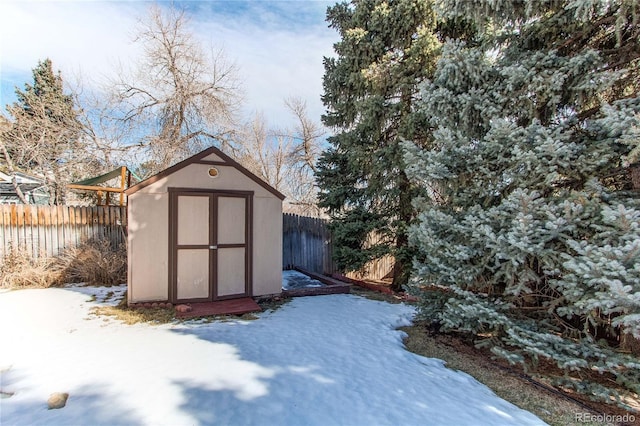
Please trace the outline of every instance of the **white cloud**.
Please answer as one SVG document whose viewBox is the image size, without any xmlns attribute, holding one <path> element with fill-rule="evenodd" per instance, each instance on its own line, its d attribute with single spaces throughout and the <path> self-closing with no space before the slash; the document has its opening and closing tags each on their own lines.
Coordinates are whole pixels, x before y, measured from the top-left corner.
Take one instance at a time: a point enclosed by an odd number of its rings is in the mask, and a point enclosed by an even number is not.
<svg viewBox="0 0 640 426">
<path fill-rule="evenodd" d="M 223 47 L 229 59 L 235 59 L 240 67 L 240 71 L 248 97 L 248 109 L 262 111 L 270 122 L 286 122 L 290 117 L 284 106 L 284 98 L 294 96 L 307 100 L 310 115 L 318 121 L 323 108 L 320 98 L 322 90 L 323 56 L 331 55 L 333 40 L 325 34 L 319 34 L 312 32 L 298 32 L 265 30 L 255 26 L 242 32 L 234 28 L 226 29 L 216 25 L 216 34 L 221 34 L 224 41 Z M 259 44 L 254 41 L 260 40 Z"/>
<path fill-rule="evenodd" d="M 246 93 L 245 112 L 262 111 L 272 126 L 285 126 L 292 121 L 283 104 L 284 98 L 295 95 L 306 100 L 312 117 L 318 121 L 324 109 L 320 100 L 323 70 L 322 57 L 332 55 L 332 44 L 339 38 L 334 31 L 328 29 L 323 14 L 328 2 L 218 2 L 205 1 L 198 3 L 186 3 L 192 15 L 193 28 L 204 42 L 225 50 L 227 59 L 238 64 Z M 48 56 L 69 81 L 82 74 L 84 84 L 96 85 L 114 71 L 119 61 L 125 64 L 135 59 L 136 53 L 132 40 L 137 18 L 143 15 L 149 3 L 114 1 L 83 2 L 79 1 L 62 2 L 58 1 L 25 2 L 10 1 L 0 3 L 0 75 L 3 83 L 0 103 L 4 106 L 13 95 L 13 89 L 7 94 L 7 87 L 21 86 L 31 78 L 31 70 L 41 60 Z M 165 7 L 170 3 L 159 3 Z"/>
<path fill-rule="evenodd" d="M 40 59 L 51 58 L 55 69 L 60 69 L 67 79 L 72 79 L 80 73 L 85 79 L 98 80 L 113 69 L 118 60 L 125 60 L 133 56 L 136 48 L 131 42 L 131 33 L 137 16 L 144 9 L 141 4 L 113 2 L 4 2 L 0 19 L 0 38 L 4 40 L 0 54 L 2 79 L 15 79 L 26 76 L 27 80 L 14 82 L 20 85 L 30 79 L 30 73 Z"/>
</svg>

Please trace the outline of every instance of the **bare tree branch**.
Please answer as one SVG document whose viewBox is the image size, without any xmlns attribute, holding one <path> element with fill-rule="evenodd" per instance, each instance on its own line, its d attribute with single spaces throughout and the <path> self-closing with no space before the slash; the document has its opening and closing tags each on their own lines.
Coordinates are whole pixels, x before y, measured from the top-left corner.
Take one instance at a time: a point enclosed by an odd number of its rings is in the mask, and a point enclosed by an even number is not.
<svg viewBox="0 0 640 426">
<path fill-rule="evenodd" d="M 284 194 L 286 198 L 284 207 L 286 211 L 317 216 L 322 213 L 317 206 L 317 190 L 314 173 L 323 141 L 324 132 L 320 126 L 312 121 L 307 115 L 305 102 L 296 98 L 286 99 L 285 103 L 296 119 L 296 126 L 292 129 L 276 131 L 270 130 L 262 114 L 256 114 L 252 122 L 247 124 L 242 132 L 237 135 L 230 149 L 234 156 L 251 171 Z"/>
<path fill-rule="evenodd" d="M 117 99 L 123 113 L 122 122 L 132 123 L 141 135 L 140 145 L 145 147 L 149 165 L 148 173 L 157 172 L 228 135 L 235 124 L 235 119 L 241 99 L 241 90 L 237 77 L 237 68 L 226 61 L 223 52 L 211 50 L 207 55 L 189 30 L 189 20 L 184 11 L 174 8 L 165 9 L 155 5 L 149 8 L 148 16 L 140 22 L 135 41 L 143 46 L 144 57 L 137 63 L 132 71 L 124 73 L 120 80 L 115 83 Z"/>
</svg>

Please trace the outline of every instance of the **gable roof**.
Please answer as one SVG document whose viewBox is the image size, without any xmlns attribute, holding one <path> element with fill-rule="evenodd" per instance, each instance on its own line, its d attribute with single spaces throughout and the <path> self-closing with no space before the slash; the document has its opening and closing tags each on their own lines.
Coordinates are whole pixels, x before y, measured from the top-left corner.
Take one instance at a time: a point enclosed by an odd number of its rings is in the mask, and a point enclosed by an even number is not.
<svg viewBox="0 0 640 426">
<path fill-rule="evenodd" d="M 202 163 L 202 159 L 212 154 L 214 154 L 223 160 L 220 162 L 209 162 L 204 164 L 211 164 L 234 167 L 246 176 L 261 186 L 275 196 L 282 200 L 286 199 L 284 195 L 254 174 L 217 148 L 212 146 L 191 157 L 184 160 L 125 190 L 126 195 L 130 195 L 164 178 L 191 164 Z"/>
</svg>

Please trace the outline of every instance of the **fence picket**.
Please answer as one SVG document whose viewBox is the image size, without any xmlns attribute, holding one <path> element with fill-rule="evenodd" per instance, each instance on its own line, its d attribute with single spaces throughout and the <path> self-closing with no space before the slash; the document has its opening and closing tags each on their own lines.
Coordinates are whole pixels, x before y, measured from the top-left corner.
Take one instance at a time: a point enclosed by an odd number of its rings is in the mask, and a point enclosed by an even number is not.
<svg viewBox="0 0 640 426">
<path fill-rule="evenodd" d="M 327 220 L 300 216 L 293 214 L 285 213 L 283 216 L 283 269 L 290 269 L 294 267 L 300 267 L 313 272 L 320 273 L 332 273 L 336 271 L 335 266 L 327 253 L 329 247 L 326 243 L 330 238 L 326 224 Z"/>
<path fill-rule="evenodd" d="M 66 210 L 64 206 L 58 206 L 56 211 L 57 218 L 55 228 L 56 226 L 56 246 L 60 249 L 64 250 L 65 246 L 64 226 L 64 210 Z"/>
<path fill-rule="evenodd" d="M 118 222 L 117 218 L 126 218 L 126 207 L 114 207 L 104 206 L 91 208 L 75 206 L 0 205 L 0 259 L 6 254 L 11 246 L 18 247 L 28 250 L 36 257 L 43 255 L 53 256 L 58 254 L 64 249 L 79 245 L 90 238 L 103 236 L 109 238 L 114 245 L 124 244 L 125 234 L 120 228 L 126 227 L 126 220 Z"/>
<path fill-rule="evenodd" d="M 126 244 L 127 207 L 104 206 L 92 207 L 68 206 L 40 206 L 0 205 L 0 260 L 8 252 L 10 247 L 20 247 L 32 252 L 35 257 L 43 255 L 56 255 L 66 248 L 77 246 L 91 238 L 108 238 L 114 246 Z M 283 264 L 283 269 L 300 267 L 315 273 L 328 274 L 339 271 L 332 258 L 333 250 L 333 242 L 328 220 L 301 216 L 285 213 L 283 217 Z M 362 271 L 348 273 L 347 276 L 358 278 L 385 279 L 393 269 L 394 258 L 387 256 L 369 263 Z M 381 242 L 381 237 L 372 234 L 366 244 L 374 245 Z"/>
<path fill-rule="evenodd" d="M 329 228 L 329 220 L 299 216 L 294 214 L 284 213 L 283 218 L 283 269 L 290 269 L 294 267 L 299 267 L 315 273 L 328 274 L 339 271 L 333 259 L 333 241 L 331 232 Z M 391 276 L 395 259 L 391 256 L 385 256 L 368 263 L 362 270 L 354 272 L 347 272 L 347 277 L 362 279 L 385 280 Z M 371 246 L 383 242 L 383 237 L 372 233 L 367 240 L 366 245 Z"/>
<path fill-rule="evenodd" d="M 69 209 L 63 209 L 64 235 L 64 249 L 72 247 L 71 240 L 73 225 L 71 219 L 73 215 L 70 213 Z"/>
</svg>

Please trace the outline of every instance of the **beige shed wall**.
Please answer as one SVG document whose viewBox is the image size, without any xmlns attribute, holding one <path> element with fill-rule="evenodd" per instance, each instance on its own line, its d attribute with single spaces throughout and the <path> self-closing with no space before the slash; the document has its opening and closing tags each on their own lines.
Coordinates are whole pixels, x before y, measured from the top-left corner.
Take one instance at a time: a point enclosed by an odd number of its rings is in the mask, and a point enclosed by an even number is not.
<svg viewBox="0 0 640 426">
<path fill-rule="evenodd" d="M 220 172 L 217 178 L 208 177 L 209 165 L 191 164 L 130 195 L 128 199 L 129 225 L 128 235 L 129 259 L 129 303 L 135 303 L 145 301 L 163 301 L 168 300 L 169 200 L 168 187 L 220 190 L 253 191 L 253 221 L 252 225 L 253 237 L 252 266 L 253 296 L 276 294 L 281 293 L 282 277 L 282 201 L 257 183 L 235 168 L 228 166 L 216 166 Z M 194 227 L 200 226 L 194 222 Z"/>
<path fill-rule="evenodd" d="M 221 158 L 215 154 L 211 154 L 203 158 L 202 159 L 202 160 L 209 161 L 223 161 L 222 158 Z"/>
<path fill-rule="evenodd" d="M 129 285 L 128 300 L 132 304 L 141 301 L 168 301 L 168 193 L 160 194 L 152 194 L 136 193 L 128 196 L 128 281 Z"/>
<path fill-rule="evenodd" d="M 249 178 L 244 174 L 235 168 L 230 166 L 213 166 L 204 164 L 191 164 L 171 174 L 144 188 L 135 193 L 166 193 L 169 187 L 182 188 L 212 189 L 219 190 L 250 191 L 254 191 L 254 197 L 260 197 L 277 198 L 263 187 Z M 212 167 L 216 167 L 219 171 L 219 176 L 215 178 L 208 176 L 208 170 Z"/>
<path fill-rule="evenodd" d="M 275 197 L 254 198 L 253 225 L 254 244 L 253 249 L 253 283 L 254 295 L 280 294 L 282 290 L 282 201 Z"/>
</svg>

